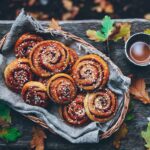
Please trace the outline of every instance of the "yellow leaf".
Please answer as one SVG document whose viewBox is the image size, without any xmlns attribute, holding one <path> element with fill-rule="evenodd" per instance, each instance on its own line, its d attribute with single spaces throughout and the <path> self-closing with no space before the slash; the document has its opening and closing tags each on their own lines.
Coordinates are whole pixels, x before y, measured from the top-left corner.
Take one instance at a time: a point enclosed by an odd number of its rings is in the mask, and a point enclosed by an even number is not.
<svg viewBox="0 0 150 150">
<path fill-rule="evenodd" d="M 150 34 L 150 29 L 145 29 L 144 32 L 146 34 Z"/>
<path fill-rule="evenodd" d="M 146 85 L 144 79 L 141 78 L 133 80 L 131 85 L 130 88 L 130 94 L 131 94 L 137 99 L 141 101 L 145 104 L 146 104 L 150 103 L 150 98 L 147 91 L 146 90 Z"/>
<path fill-rule="evenodd" d="M 92 40 L 96 42 L 99 42 L 100 40 L 100 39 L 97 35 L 95 30 L 88 30 L 87 29 L 86 34 L 90 40 Z"/>
<path fill-rule="evenodd" d="M 120 30 L 115 34 L 114 35 L 113 37 L 112 35 L 112 40 L 117 41 L 123 38 L 125 41 L 129 38 L 130 34 L 131 25 L 128 23 L 122 23 L 124 24 L 120 24 Z"/>
<path fill-rule="evenodd" d="M 150 150 L 150 123 L 149 121 L 147 127 L 146 131 L 142 131 L 141 134 L 141 135 L 144 139 L 146 144 L 145 145 L 146 148 L 148 148 L 148 150 Z"/>
<path fill-rule="evenodd" d="M 58 23 L 53 17 L 49 26 L 49 29 L 52 29 L 61 30 L 61 27 Z"/>
<path fill-rule="evenodd" d="M 30 145 L 32 149 L 35 148 L 35 150 L 44 150 L 44 140 L 47 138 L 42 128 L 38 127 L 33 127 L 32 132 L 32 141 L 31 139 Z"/>
<path fill-rule="evenodd" d="M 124 123 L 123 123 L 119 130 L 116 132 L 113 142 L 113 146 L 117 149 L 119 149 L 120 148 L 121 140 L 126 137 L 127 133 L 128 133 L 128 129 L 126 124 Z"/>
</svg>

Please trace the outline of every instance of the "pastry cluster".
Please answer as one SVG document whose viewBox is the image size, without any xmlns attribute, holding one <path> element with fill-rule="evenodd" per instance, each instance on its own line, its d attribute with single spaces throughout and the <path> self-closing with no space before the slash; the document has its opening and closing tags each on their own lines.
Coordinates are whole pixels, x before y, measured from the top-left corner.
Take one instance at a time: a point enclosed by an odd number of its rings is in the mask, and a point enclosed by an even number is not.
<svg viewBox="0 0 150 150">
<path fill-rule="evenodd" d="M 77 126 L 82 125 L 90 121 L 105 122 L 111 119 L 114 115 L 116 111 L 117 107 L 117 100 L 115 95 L 110 89 L 106 88 L 106 84 L 109 78 L 109 69 L 107 63 L 99 56 L 95 54 L 89 54 L 79 57 L 76 51 L 66 46 L 62 43 L 57 41 L 51 40 L 45 40 L 40 36 L 35 34 L 25 33 L 17 40 L 14 47 L 14 51 L 17 59 L 13 61 L 5 68 L 4 75 L 6 85 L 13 91 L 21 94 L 24 101 L 28 104 L 42 107 L 46 107 L 51 100 L 60 106 L 59 112 L 62 118 L 68 123 Z"/>
</svg>

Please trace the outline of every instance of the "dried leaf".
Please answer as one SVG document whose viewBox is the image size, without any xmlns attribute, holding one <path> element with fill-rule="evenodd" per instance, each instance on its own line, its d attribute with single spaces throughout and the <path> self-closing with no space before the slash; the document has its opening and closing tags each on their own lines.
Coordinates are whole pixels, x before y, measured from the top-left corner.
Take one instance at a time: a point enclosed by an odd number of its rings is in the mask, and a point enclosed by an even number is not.
<svg viewBox="0 0 150 150">
<path fill-rule="evenodd" d="M 146 14 L 144 16 L 145 19 L 150 20 L 150 13 Z"/>
<path fill-rule="evenodd" d="M 94 2 L 98 5 L 94 7 L 93 6 L 92 10 L 97 12 L 100 13 L 104 11 L 104 12 L 109 13 L 113 13 L 114 11 L 113 5 L 107 0 L 95 0 Z"/>
<path fill-rule="evenodd" d="M 146 34 L 150 34 L 150 29 L 145 29 L 144 32 Z"/>
<path fill-rule="evenodd" d="M 131 25 L 128 23 L 122 23 L 124 24 L 119 24 L 119 28 L 118 33 L 114 34 L 113 35 L 111 38 L 112 40 L 117 41 L 123 38 L 125 41 L 129 38 L 130 34 Z"/>
<path fill-rule="evenodd" d="M 0 127 L 5 128 L 5 127 L 9 127 L 10 125 L 10 123 L 5 120 L 4 120 L 0 118 Z"/>
<path fill-rule="evenodd" d="M 28 0 L 28 6 L 29 6 L 32 7 L 30 6 L 36 5 L 34 4 L 38 1 L 36 0 Z"/>
<path fill-rule="evenodd" d="M 61 27 L 57 21 L 53 18 L 52 19 L 50 23 L 49 28 L 50 29 L 62 30 L 61 29 Z"/>
<path fill-rule="evenodd" d="M 112 20 L 111 19 L 109 16 L 105 16 L 103 20 L 102 21 L 101 29 L 98 31 L 91 30 L 87 30 L 87 31 L 86 33 L 89 38 L 89 39 L 93 40 L 97 42 L 101 41 L 102 42 L 106 41 L 112 33 L 112 32 L 114 28 L 113 27 L 114 21 Z"/>
<path fill-rule="evenodd" d="M 80 8 L 76 6 L 75 7 L 74 5 L 70 11 L 63 14 L 62 16 L 62 20 L 65 20 L 74 19 L 74 18 L 79 12 Z"/>
<path fill-rule="evenodd" d="M 62 0 L 62 1 L 64 8 L 67 8 L 65 9 L 69 11 L 72 10 L 73 5 L 73 1 L 71 0 Z"/>
<path fill-rule="evenodd" d="M 44 13 L 40 11 L 36 12 L 28 12 L 31 16 L 39 20 L 47 20 L 49 18 L 48 14 Z"/>
<path fill-rule="evenodd" d="M 121 144 L 121 140 L 126 137 L 127 133 L 128 133 L 128 129 L 126 124 L 124 123 L 123 123 L 119 130 L 116 132 L 113 142 L 113 146 L 117 149 L 119 149 Z"/>
<path fill-rule="evenodd" d="M 150 103 L 150 98 L 147 91 L 146 90 L 146 85 L 144 79 L 140 78 L 138 79 L 134 79 L 132 82 L 132 83 L 130 87 L 130 94 L 131 94 L 137 99 L 141 101 L 145 104 L 146 104 Z"/>
<path fill-rule="evenodd" d="M 32 132 L 32 139 L 30 143 L 32 149 L 35 148 L 35 150 L 44 150 L 44 140 L 47 138 L 45 133 L 44 132 L 42 128 L 38 127 L 33 127 Z"/>
<path fill-rule="evenodd" d="M 145 146 L 146 148 L 150 149 L 150 123 L 149 121 L 147 127 L 146 131 L 142 131 L 141 134 L 141 135 L 144 139 L 146 143 Z"/>
</svg>

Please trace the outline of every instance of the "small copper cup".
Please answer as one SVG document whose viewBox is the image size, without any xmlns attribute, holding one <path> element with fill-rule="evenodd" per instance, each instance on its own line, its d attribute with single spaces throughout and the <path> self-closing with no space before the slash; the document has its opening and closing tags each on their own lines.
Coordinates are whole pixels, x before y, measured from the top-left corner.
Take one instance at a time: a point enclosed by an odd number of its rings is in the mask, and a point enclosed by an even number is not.
<svg viewBox="0 0 150 150">
<path fill-rule="evenodd" d="M 150 54 L 148 58 L 147 60 L 146 58 L 147 61 L 143 63 L 138 63 L 133 60 L 130 55 L 131 46 L 136 42 L 143 42 L 147 45 L 148 45 L 150 51 L 150 35 L 143 33 L 137 33 L 135 34 L 134 34 L 126 41 L 125 46 L 125 54 L 128 60 L 132 63 L 138 66 L 146 66 L 150 65 Z"/>
</svg>

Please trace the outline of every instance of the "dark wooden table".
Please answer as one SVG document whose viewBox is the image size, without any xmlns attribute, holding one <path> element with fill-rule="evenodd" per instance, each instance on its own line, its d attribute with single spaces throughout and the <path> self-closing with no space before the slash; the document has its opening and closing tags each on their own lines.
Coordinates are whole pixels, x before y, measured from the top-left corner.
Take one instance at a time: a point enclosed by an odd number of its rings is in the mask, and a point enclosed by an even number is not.
<svg viewBox="0 0 150 150">
<path fill-rule="evenodd" d="M 144 150 L 144 141 L 141 137 L 141 131 L 146 128 L 147 122 L 147 117 L 150 117 L 150 105 L 144 105 L 138 101 L 134 101 L 134 109 L 135 119 L 128 123 L 129 132 L 127 136 L 121 143 L 121 150 Z M 150 92 L 150 67 L 137 67 L 129 63 L 126 58 L 124 54 L 124 43 L 122 40 L 116 43 L 110 41 L 109 44 L 110 53 L 109 55 L 116 65 L 117 64 L 125 75 L 135 74 L 139 77 L 145 78 L 147 84 L 147 88 Z M 112 145 L 113 136 L 105 140 L 101 141 L 97 144 L 72 144 L 57 135 L 53 134 L 46 130 L 47 135 L 46 146 L 46 150 L 112 150 L 114 149 Z M 8 144 L 0 140 L 0 150 L 21 150 L 25 150 L 29 149 L 29 143 L 31 138 L 31 134 L 32 126 L 35 125 L 34 123 L 24 117 L 20 114 L 16 112 L 12 111 L 12 119 L 13 125 L 20 129 L 22 136 L 16 143 L 12 143 Z M 98 29 L 100 25 L 100 20 L 87 20 L 85 21 L 75 21 L 59 22 L 65 31 L 68 31 L 84 39 L 105 53 L 107 48 L 105 43 L 96 43 L 91 41 L 87 39 L 85 32 L 88 29 Z M 131 33 L 142 32 L 145 28 L 150 28 L 150 21 L 134 19 L 135 20 L 115 20 L 118 22 L 130 22 L 132 25 Z M 13 21 L 0 21 L 0 38 L 9 31 Z M 47 26 L 47 22 L 42 22 L 43 26 Z"/>
</svg>

